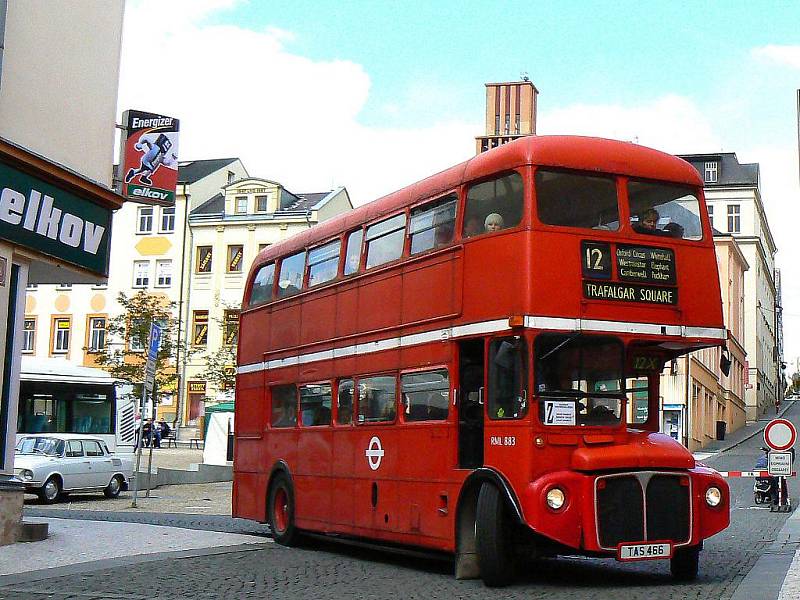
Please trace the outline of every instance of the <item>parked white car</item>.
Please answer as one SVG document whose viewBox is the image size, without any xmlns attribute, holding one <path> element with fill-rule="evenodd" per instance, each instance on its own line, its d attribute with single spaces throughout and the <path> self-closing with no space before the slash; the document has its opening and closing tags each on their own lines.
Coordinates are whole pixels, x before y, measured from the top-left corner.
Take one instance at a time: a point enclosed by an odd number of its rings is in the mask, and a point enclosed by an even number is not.
<svg viewBox="0 0 800 600">
<path fill-rule="evenodd" d="M 30 434 L 19 438 L 15 449 L 14 470 L 15 476 L 25 484 L 26 492 L 37 494 L 44 503 L 54 503 L 64 494 L 72 492 L 102 492 L 109 498 L 117 497 L 122 490 L 126 490 L 133 470 L 132 455 L 116 455 L 110 452 L 102 439 L 88 435 L 76 434 Z"/>
</svg>

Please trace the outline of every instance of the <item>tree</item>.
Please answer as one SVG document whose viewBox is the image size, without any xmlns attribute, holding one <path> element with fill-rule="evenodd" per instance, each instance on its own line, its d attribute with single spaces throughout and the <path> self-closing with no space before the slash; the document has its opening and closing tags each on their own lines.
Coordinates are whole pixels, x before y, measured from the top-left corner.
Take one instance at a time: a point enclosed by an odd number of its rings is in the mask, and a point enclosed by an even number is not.
<svg viewBox="0 0 800 600">
<path fill-rule="evenodd" d="M 206 369 L 198 375 L 219 392 L 231 392 L 235 389 L 236 377 L 236 345 L 238 337 L 239 306 L 224 304 L 223 319 L 214 319 L 222 330 L 223 345 L 217 350 L 208 354 L 206 358 Z"/>
<path fill-rule="evenodd" d="M 167 394 L 177 394 L 178 370 L 176 364 L 177 355 L 179 350 L 182 359 L 186 361 L 186 353 L 191 351 L 186 343 L 179 341 L 179 324 L 174 315 L 176 304 L 163 296 L 140 291 L 130 297 L 121 291 L 117 299 L 123 310 L 122 314 L 109 318 L 107 325 L 107 343 L 104 349 L 95 355 L 95 362 L 115 377 L 133 385 L 136 393 L 141 397 L 146 365 L 148 341 L 151 323 L 155 322 L 162 327 L 161 345 L 157 355 L 155 373 L 156 399 Z"/>
</svg>

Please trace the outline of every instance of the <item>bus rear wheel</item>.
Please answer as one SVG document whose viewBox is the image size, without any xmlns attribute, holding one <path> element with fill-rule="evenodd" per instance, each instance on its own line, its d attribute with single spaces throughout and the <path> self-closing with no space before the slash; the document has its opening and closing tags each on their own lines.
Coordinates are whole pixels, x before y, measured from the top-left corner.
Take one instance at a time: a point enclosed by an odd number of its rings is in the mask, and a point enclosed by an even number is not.
<svg viewBox="0 0 800 600">
<path fill-rule="evenodd" d="M 671 573 L 676 580 L 683 581 L 692 581 L 697 578 L 699 569 L 699 557 L 700 549 L 698 545 L 692 547 L 676 549 L 670 563 L 670 567 Z"/>
<path fill-rule="evenodd" d="M 294 494 L 291 484 L 285 475 L 281 474 L 275 477 L 270 488 L 268 498 L 268 521 L 272 530 L 273 538 L 277 543 L 286 546 L 294 546 L 298 544 L 300 534 L 294 524 Z"/>
<path fill-rule="evenodd" d="M 509 520 L 507 508 L 498 488 L 489 482 L 483 484 L 479 493 L 476 511 L 476 547 L 481 577 L 487 587 L 499 587 L 507 585 L 513 580 L 515 569 L 515 559 L 513 550 L 511 524 Z"/>
</svg>

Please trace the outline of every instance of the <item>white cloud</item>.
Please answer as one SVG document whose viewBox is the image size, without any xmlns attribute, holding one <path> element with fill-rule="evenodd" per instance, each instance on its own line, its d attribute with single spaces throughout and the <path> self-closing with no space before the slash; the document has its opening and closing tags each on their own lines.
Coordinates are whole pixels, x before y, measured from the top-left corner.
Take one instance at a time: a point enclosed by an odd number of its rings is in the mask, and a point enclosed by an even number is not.
<svg viewBox="0 0 800 600">
<path fill-rule="evenodd" d="M 764 59 L 797 69 L 800 69 L 800 45 L 768 45 L 754 48 L 751 53 L 753 57 Z"/>
</svg>

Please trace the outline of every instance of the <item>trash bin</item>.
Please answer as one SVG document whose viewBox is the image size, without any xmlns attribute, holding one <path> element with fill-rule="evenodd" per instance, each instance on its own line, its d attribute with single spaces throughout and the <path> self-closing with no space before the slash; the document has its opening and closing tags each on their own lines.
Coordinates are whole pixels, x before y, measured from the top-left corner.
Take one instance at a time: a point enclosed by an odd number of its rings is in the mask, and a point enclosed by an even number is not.
<svg viewBox="0 0 800 600">
<path fill-rule="evenodd" d="M 716 421 L 716 439 L 721 441 L 725 439 L 726 429 L 726 421 Z"/>
</svg>

